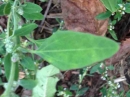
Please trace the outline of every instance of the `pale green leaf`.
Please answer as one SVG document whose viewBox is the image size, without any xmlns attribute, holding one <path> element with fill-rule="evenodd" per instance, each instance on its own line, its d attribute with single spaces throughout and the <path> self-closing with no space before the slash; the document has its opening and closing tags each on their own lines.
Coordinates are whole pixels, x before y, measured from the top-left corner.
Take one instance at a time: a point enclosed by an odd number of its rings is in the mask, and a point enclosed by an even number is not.
<svg viewBox="0 0 130 97">
<path fill-rule="evenodd" d="M 115 42 L 114 41 L 104 37 L 100 36 L 96 36 L 88 33 L 84 33 L 69 31 L 58 31 L 55 33 L 50 37 L 43 41 L 43 42 L 40 47 L 36 50 L 31 52 L 36 54 L 40 56 L 44 59 L 51 63 L 53 65 L 62 70 L 67 70 L 81 68 L 86 66 L 90 66 L 92 64 L 96 62 L 101 61 L 110 57 L 115 54 L 118 50 L 119 49 L 119 45 Z"/>
<path fill-rule="evenodd" d="M 101 1 L 108 10 L 112 12 L 115 12 L 117 9 L 118 3 L 117 5 L 117 0 L 101 0 Z"/>
<path fill-rule="evenodd" d="M 47 66 L 43 68 L 37 72 L 37 77 L 36 75 L 38 82 L 37 86 L 33 89 L 33 96 L 31 97 L 42 97 L 40 96 L 45 97 L 54 97 L 54 95 L 56 91 L 56 85 L 59 80 L 56 76 L 53 75 L 55 75 L 59 73 L 60 73 L 59 69 L 58 69 L 52 65 L 48 65 L 50 66 Z"/>
<path fill-rule="evenodd" d="M 15 33 L 16 36 L 24 36 L 30 33 L 36 28 L 37 28 L 37 25 L 34 23 L 29 23 L 31 24 L 27 24 L 27 25 L 22 27 L 22 28 L 16 30 Z"/>
</svg>

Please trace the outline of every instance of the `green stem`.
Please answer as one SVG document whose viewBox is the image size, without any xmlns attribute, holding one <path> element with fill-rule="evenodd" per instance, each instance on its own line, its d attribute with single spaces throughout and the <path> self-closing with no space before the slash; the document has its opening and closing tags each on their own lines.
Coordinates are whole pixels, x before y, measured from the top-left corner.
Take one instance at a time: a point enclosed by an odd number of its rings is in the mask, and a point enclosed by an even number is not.
<svg viewBox="0 0 130 97">
<path fill-rule="evenodd" d="M 10 73 L 8 84 L 7 88 L 6 89 L 2 95 L 3 96 L 0 96 L 1 97 L 11 97 L 12 87 L 14 80 L 16 65 L 18 65 L 13 62 L 12 63 Z M 16 15 L 17 17 L 16 13 L 15 9 L 16 11 L 17 1 L 19 0 L 15 0 L 13 5 L 12 8 L 13 24 L 14 25 L 13 30 L 13 35 L 11 36 L 14 36 L 15 31 L 17 28 L 17 19 Z M 7 37 L 9 37 L 9 32 L 10 24 L 11 16 L 11 12 L 8 19 L 7 30 Z M 19 37 L 16 37 L 16 47 L 18 44 L 17 40 L 20 40 Z"/>
<path fill-rule="evenodd" d="M 10 29 L 9 28 L 10 26 L 11 14 L 12 16 L 11 12 L 8 18 L 7 27 L 7 37 L 11 36 L 9 35 L 10 33 Z"/>
<path fill-rule="evenodd" d="M 13 83 L 14 79 L 15 71 L 16 64 L 12 62 L 10 74 L 9 80 L 7 88 L 1 97 L 12 97 L 10 96 Z"/>
</svg>

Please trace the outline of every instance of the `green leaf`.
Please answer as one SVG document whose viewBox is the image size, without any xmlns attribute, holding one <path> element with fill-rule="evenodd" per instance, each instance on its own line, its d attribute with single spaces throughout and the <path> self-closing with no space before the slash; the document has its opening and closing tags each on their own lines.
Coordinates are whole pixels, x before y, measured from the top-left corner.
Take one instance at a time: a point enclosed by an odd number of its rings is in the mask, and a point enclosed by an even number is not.
<svg viewBox="0 0 130 97">
<path fill-rule="evenodd" d="M 38 72 L 38 78 L 39 76 L 50 77 L 60 73 L 60 70 L 53 66 L 54 65 L 50 65 L 45 67 L 39 71 Z"/>
<path fill-rule="evenodd" d="M 97 64 L 93 66 L 90 70 L 90 74 L 97 72 L 100 67 L 101 63 L 99 64 Z"/>
<path fill-rule="evenodd" d="M 85 92 L 90 88 L 87 87 L 85 88 L 80 89 L 77 93 L 78 95 L 79 96 L 83 96 L 81 95 L 85 94 Z"/>
<path fill-rule="evenodd" d="M 10 13 L 11 8 L 11 4 L 9 3 L 7 3 L 4 8 L 4 14 L 7 15 Z"/>
<path fill-rule="evenodd" d="M 107 96 L 107 89 L 108 88 L 104 87 L 100 90 L 103 96 Z"/>
<path fill-rule="evenodd" d="M 70 89 L 70 90 L 74 90 L 75 91 L 79 90 L 79 85 L 77 84 L 75 84 L 71 86 Z"/>
<path fill-rule="evenodd" d="M 28 2 L 23 5 L 23 9 L 24 13 L 37 13 L 42 11 L 42 9 L 39 5 L 29 2 Z"/>
<path fill-rule="evenodd" d="M 18 63 L 14 64 L 16 65 L 15 69 L 15 73 L 14 80 L 17 81 L 19 77 L 19 64 Z"/>
<path fill-rule="evenodd" d="M 37 72 L 37 77 L 36 75 L 38 82 L 37 86 L 33 89 L 33 96 L 31 97 L 41 97 L 42 94 L 42 97 L 54 97 L 54 95 L 56 91 L 56 85 L 59 79 L 56 77 L 53 76 L 59 73 L 60 73 L 59 69 L 58 69 L 55 67 L 51 65 L 50 65 L 48 66 L 47 66 L 43 68 Z"/>
<path fill-rule="evenodd" d="M 9 79 L 11 66 L 11 54 L 7 54 L 4 59 L 4 63 L 5 75 L 7 79 Z M 17 81 L 18 79 L 19 73 L 18 75 L 19 71 L 18 64 L 16 62 L 15 66 L 16 64 L 15 73 L 14 80 Z"/>
<path fill-rule="evenodd" d="M 11 54 L 7 54 L 4 59 L 4 63 L 5 75 L 7 79 L 9 79 L 11 66 Z"/>
<path fill-rule="evenodd" d="M 126 3 L 125 6 L 126 9 L 125 10 L 126 13 L 130 13 L 130 3 Z"/>
<path fill-rule="evenodd" d="M 36 68 L 33 60 L 29 57 L 24 57 L 21 61 L 22 66 L 27 69 L 31 70 L 35 70 Z"/>
<path fill-rule="evenodd" d="M 3 16 L 4 14 L 4 8 L 6 4 L 2 4 L 1 6 L 0 4 L 0 16 Z"/>
<path fill-rule="evenodd" d="M 117 4 L 122 4 L 122 0 L 117 0 Z"/>
<path fill-rule="evenodd" d="M 25 14 L 24 12 L 23 17 L 29 20 L 42 20 L 43 19 L 43 15 L 40 13 L 27 13 Z"/>
<path fill-rule="evenodd" d="M 117 5 L 117 0 L 101 0 L 101 1 L 108 10 L 112 12 L 112 13 L 116 11 L 117 9 L 118 3 Z"/>
<path fill-rule="evenodd" d="M 111 40 L 101 36 L 96 36 L 88 33 L 84 33 L 69 31 L 58 31 L 55 33 L 50 37 L 43 41 L 43 42 L 40 47 L 36 50 L 31 52 L 36 54 L 40 56 L 44 59 L 51 63 L 53 65 L 62 70 L 67 70 L 81 68 L 86 66 L 90 66 L 92 64 L 96 62 L 101 61 L 110 57 L 115 54 L 118 50 L 119 49 L 119 45 L 115 42 Z"/>
<path fill-rule="evenodd" d="M 106 19 L 110 17 L 112 13 L 110 11 L 106 11 L 106 12 L 101 13 L 96 16 L 96 19 L 102 20 Z"/>
<path fill-rule="evenodd" d="M 15 33 L 16 36 L 24 36 L 30 33 L 36 28 L 37 28 L 37 25 L 34 23 L 29 23 L 31 24 L 27 24 L 27 25 L 22 27 L 22 28 L 16 30 Z"/>
<path fill-rule="evenodd" d="M 126 96 L 126 97 L 130 97 L 130 91 L 127 91 Z"/>
<path fill-rule="evenodd" d="M 31 90 L 37 85 L 37 81 L 36 80 L 28 79 L 24 79 L 20 80 L 20 83 L 18 83 L 26 89 Z"/>
<path fill-rule="evenodd" d="M 109 30 L 109 32 L 114 39 L 117 40 L 118 40 L 117 36 L 114 30 Z"/>
<path fill-rule="evenodd" d="M 42 10 L 42 8 L 40 6 L 33 3 L 27 2 L 29 3 L 25 3 L 23 6 L 23 8 L 24 14 L 23 12 L 23 17 L 29 20 L 42 20 L 43 19 L 43 15 L 40 13 Z"/>
<path fill-rule="evenodd" d="M 106 67 L 110 70 L 114 70 L 114 66 L 112 65 L 110 65 Z"/>
</svg>

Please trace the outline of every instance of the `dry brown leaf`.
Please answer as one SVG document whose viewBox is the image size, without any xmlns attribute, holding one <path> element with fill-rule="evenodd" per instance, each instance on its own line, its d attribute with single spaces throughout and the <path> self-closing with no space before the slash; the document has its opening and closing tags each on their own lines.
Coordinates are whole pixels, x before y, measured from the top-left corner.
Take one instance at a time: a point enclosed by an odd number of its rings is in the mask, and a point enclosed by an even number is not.
<svg viewBox="0 0 130 97">
<path fill-rule="evenodd" d="M 71 30 L 83 32 L 89 32 L 93 34 L 100 35 L 105 35 L 107 30 L 108 22 L 108 20 L 96 20 L 95 17 L 97 15 L 100 13 L 105 12 L 106 10 L 102 3 L 101 4 L 100 0 L 61 0 L 61 5 L 63 16 L 65 23 L 65 27 L 69 30 Z"/>
<path fill-rule="evenodd" d="M 130 39 L 127 39 L 120 44 L 120 48 L 118 52 L 112 57 L 106 60 L 106 63 L 107 65 L 116 63 L 117 62 L 118 62 L 125 57 L 125 58 L 129 55 L 130 51 Z"/>
</svg>

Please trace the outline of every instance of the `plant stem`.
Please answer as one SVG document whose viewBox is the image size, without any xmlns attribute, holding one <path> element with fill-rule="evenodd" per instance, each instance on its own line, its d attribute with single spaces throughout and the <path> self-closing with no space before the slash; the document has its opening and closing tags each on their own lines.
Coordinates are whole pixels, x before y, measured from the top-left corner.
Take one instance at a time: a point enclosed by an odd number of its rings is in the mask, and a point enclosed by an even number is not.
<svg viewBox="0 0 130 97">
<path fill-rule="evenodd" d="M 6 89 L 2 95 L 3 96 L 0 96 L 1 97 L 11 97 L 12 88 L 14 79 L 16 66 L 17 64 L 13 62 L 11 64 L 10 76 L 9 77 L 8 85 Z M 13 28 L 13 32 L 12 36 L 14 36 L 15 31 L 18 27 L 17 26 L 17 19 L 16 15 L 17 17 L 16 13 L 15 9 L 16 11 L 17 1 L 19 0 L 15 0 L 13 4 L 12 9 L 13 23 L 14 27 Z M 9 31 L 10 25 L 11 15 L 11 11 L 8 19 L 7 30 L 7 37 L 9 37 Z M 16 37 L 16 43 L 15 41 L 17 47 L 18 44 L 20 39 L 18 38 L 20 37 Z"/>
<path fill-rule="evenodd" d="M 13 84 L 15 72 L 15 69 L 16 65 L 15 67 L 16 64 L 12 62 L 10 74 L 9 80 L 7 88 L 4 93 L 1 97 L 12 97 L 10 95 L 12 86 Z"/>
<path fill-rule="evenodd" d="M 8 17 L 7 28 L 7 37 L 9 37 L 9 36 L 10 32 L 9 34 L 10 30 L 9 28 L 10 26 L 10 22 L 12 13 L 10 13 Z"/>
</svg>

